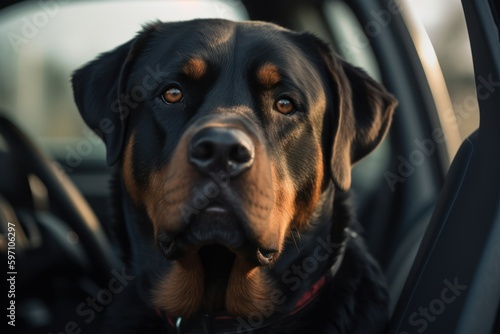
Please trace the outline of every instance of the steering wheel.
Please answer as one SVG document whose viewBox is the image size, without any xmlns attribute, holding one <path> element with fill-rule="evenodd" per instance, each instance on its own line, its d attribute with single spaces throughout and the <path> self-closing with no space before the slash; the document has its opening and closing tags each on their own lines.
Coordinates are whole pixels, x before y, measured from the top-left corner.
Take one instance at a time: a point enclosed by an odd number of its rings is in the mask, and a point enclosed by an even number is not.
<svg viewBox="0 0 500 334">
<path fill-rule="evenodd" d="M 57 168 L 57 164 L 50 159 L 12 122 L 0 114 L 0 172 L 3 179 L 0 183 L 0 219 L 2 232 L 6 234 L 7 222 L 15 225 L 18 219 L 24 222 L 15 226 L 17 253 L 22 254 L 23 248 L 29 247 L 29 243 L 43 243 L 42 236 L 51 235 L 45 242 L 51 244 L 51 254 L 55 259 L 60 255 L 72 258 L 83 266 L 91 279 L 101 287 L 106 286 L 112 276 L 111 271 L 120 269 L 120 262 L 115 255 L 98 219 L 86 201 L 61 168 Z M 7 240 L 3 239 L 1 247 L 4 251 Z M 24 264 L 18 259 L 19 266 Z M 37 266 L 36 262 L 29 266 Z"/>
</svg>

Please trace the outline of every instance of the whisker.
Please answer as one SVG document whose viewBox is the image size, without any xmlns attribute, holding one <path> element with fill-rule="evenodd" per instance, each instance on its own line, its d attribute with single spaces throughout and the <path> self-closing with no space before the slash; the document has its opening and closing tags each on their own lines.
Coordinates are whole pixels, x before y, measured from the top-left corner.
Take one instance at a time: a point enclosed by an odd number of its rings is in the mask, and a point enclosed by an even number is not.
<svg viewBox="0 0 500 334">
<path fill-rule="evenodd" d="M 295 221 L 291 220 L 292 227 L 291 232 L 292 238 L 297 249 L 298 251 L 299 249 L 299 247 L 297 242 L 295 238 L 295 235 L 296 232 L 299 242 L 300 245 L 301 241 L 301 236 L 296 224 Z M 292 229 L 295 229 L 295 232 L 293 231 Z"/>
<path fill-rule="evenodd" d="M 287 214 L 290 219 L 291 229 L 291 233 L 292 239 L 294 243 L 297 250 L 299 251 L 299 245 L 301 242 L 301 236 L 297 226 L 293 219 L 293 218 L 289 213 L 284 207 L 282 207 L 280 203 L 275 202 L 276 207 L 281 211 Z M 296 233 L 299 241 L 298 244 L 295 236 Z M 294 229 L 295 231 L 295 232 L 293 231 Z"/>
</svg>

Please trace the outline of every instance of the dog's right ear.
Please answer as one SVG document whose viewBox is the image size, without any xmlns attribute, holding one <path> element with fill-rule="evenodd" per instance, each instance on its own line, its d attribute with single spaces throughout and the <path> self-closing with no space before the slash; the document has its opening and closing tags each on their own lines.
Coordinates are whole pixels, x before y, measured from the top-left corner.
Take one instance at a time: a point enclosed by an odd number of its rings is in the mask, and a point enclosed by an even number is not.
<svg viewBox="0 0 500 334">
<path fill-rule="evenodd" d="M 128 72 L 136 56 L 140 51 L 148 37 L 157 29 L 158 23 L 147 26 L 133 39 L 111 51 L 102 54 L 96 59 L 88 63 L 73 73 L 72 83 L 75 102 L 84 121 L 92 130 L 102 138 L 106 146 L 107 154 L 106 158 L 107 164 L 111 166 L 118 161 L 124 144 L 124 138 L 126 130 L 126 120 L 130 109 L 123 107 L 125 88 Z"/>
<path fill-rule="evenodd" d="M 390 126 L 397 101 L 382 85 L 373 79 L 361 69 L 353 66 L 344 61 L 333 52 L 327 44 L 313 35 L 305 33 L 301 35 L 308 40 L 317 51 L 323 71 L 326 75 L 330 89 L 333 95 L 334 102 L 328 113 L 332 116 L 333 140 L 332 144 L 331 167 L 332 179 L 337 189 L 346 192 L 351 186 L 351 172 L 352 166 L 375 149 L 382 141 L 386 135 Z"/>
</svg>

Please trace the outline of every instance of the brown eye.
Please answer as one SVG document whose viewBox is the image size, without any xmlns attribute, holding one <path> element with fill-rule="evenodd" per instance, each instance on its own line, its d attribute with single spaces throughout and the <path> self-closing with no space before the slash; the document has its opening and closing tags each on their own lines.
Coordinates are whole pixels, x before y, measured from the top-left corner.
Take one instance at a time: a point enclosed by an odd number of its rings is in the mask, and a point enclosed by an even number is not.
<svg viewBox="0 0 500 334">
<path fill-rule="evenodd" d="M 283 114 L 288 115 L 294 112 L 295 110 L 295 104 L 290 100 L 286 98 L 281 98 L 275 102 L 275 104 L 274 108 L 279 112 Z"/>
<path fill-rule="evenodd" d="M 162 95 L 162 99 L 168 104 L 173 104 L 178 102 L 182 100 L 183 98 L 183 94 L 181 90 L 179 88 L 175 87 L 171 87 L 166 90 Z"/>
</svg>

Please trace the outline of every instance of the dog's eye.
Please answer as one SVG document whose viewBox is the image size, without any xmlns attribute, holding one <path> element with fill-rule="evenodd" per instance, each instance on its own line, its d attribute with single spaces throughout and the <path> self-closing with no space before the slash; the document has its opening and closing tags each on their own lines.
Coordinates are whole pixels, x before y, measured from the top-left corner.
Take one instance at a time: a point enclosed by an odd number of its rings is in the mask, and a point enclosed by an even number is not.
<svg viewBox="0 0 500 334">
<path fill-rule="evenodd" d="M 169 104 L 173 104 L 179 102 L 183 99 L 183 94 L 181 90 L 177 87 L 170 87 L 162 94 L 162 98 L 165 103 Z"/>
<path fill-rule="evenodd" d="M 276 101 L 274 106 L 275 110 L 285 115 L 289 115 L 293 113 L 295 110 L 295 105 L 290 99 L 286 98 L 281 98 Z"/>
</svg>

